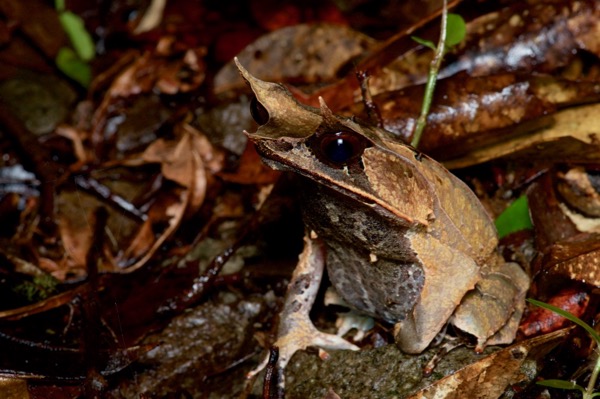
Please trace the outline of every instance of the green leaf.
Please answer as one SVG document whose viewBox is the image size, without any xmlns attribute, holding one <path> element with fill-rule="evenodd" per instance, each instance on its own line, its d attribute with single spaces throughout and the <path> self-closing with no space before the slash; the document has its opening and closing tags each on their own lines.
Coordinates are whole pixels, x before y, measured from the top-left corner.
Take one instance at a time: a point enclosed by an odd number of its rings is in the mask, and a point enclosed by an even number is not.
<svg viewBox="0 0 600 399">
<path fill-rule="evenodd" d="M 447 18 L 447 28 L 445 44 L 448 48 L 456 45 L 463 41 L 466 35 L 466 24 L 464 20 L 460 15 L 452 13 L 448 13 Z"/>
<path fill-rule="evenodd" d="M 65 74 L 85 87 L 87 87 L 91 80 L 91 70 L 89 65 L 80 59 L 72 49 L 67 47 L 64 47 L 60 49 L 55 61 L 58 68 Z"/>
<path fill-rule="evenodd" d="M 55 9 L 60 12 L 64 11 L 65 9 L 65 0 L 55 0 Z"/>
<path fill-rule="evenodd" d="M 578 390 L 583 393 L 585 393 L 585 389 L 573 382 L 564 380 L 556 379 L 550 379 L 537 382 L 537 385 L 570 390 Z"/>
<path fill-rule="evenodd" d="M 83 20 L 77 15 L 69 11 L 64 11 L 59 14 L 60 21 L 64 29 L 72 44 L 75 51 L 81 60 L 85 61 L 89 61 L 93 59 L 95 55 L 95 45 L 90 35 L 86 29 Z"/>
<path fill-rule="evenodd" d="M 528 298 L 527 301 L 537 306 L 547 309 L 564 317 L 580 326 L 586 330 L 592 337 L 599 346 L 600 344 L 600 335 L 590 326 L 585 322 L 574 315 L 564 310 L 552 305 L 533 299 Z"/>
<path fill-rule="evenodd" d="M 435 51 L 436 49 L 436 47 L 434 43 L 428 40 L 420 38 L 416 36 L 411 36 L 411 39 L 418 43 L 427 47 Z"/>
<path fill-rule="evenodd" d="M 529 211 L 527 198 L 524 194 L 516 200 L 503 212 L 499 215 L 495 221 L 496 228 L 499 236 L 501 238 L 507 235 L 521 230 L 530 229 L 533 227 L 529 214 Z"/>
</svg>

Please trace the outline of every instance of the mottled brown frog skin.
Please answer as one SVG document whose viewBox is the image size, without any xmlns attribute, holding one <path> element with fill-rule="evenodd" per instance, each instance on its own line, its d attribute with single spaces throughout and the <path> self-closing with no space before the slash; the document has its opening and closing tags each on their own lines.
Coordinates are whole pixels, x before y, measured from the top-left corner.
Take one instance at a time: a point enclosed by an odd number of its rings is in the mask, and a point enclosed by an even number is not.
<svg viewBox="0 0 600 399">
<path fill-rule="evenodd" d="M 468 187 L 438 163 L 410 147 L 398 142 L 386 131 L 358 123 L 354 120 L 333 115 L 323 102 L 319 110 L 299 104 L 283 86 L 256 79 L 238 64 L 243 77 L 248 81 L 256 97 L 259 128 L 256 133 L 247 133 L 266 163 L 276 169 L 292 171 L 300 176 L 299 187 L 307 231 L 306 246 L 290 285 L 283 312 L 277 344 L 283 356 L 279 363 L 283 367 L 295 351 L 313 345 L 329 348 L 358 349 L 315 329 L 307 316 L 314 299 L 305 288 L 319 284 L 325 258 L 330 279 L 338 293 L 349 305 L 362 312 L 395 324 L 395 338 L 401 349 L 410 353 L 418 353 L 424 350 L 448 322 L 476 337 L 480 349 L 487 343 L 504 343 L 513 341 L 524 304 L 524 296 L 529 284 L 528 278 L 518 265 L 504 262 L 496 253 L 497 240 L 495 227 L 478 200 Z M 347 159 L 328 158 L 327 145 L 339 137 L 350 148 Z M 322 247 L 323 256 L 311 252 Z M 299 280 L 309 283 L 299 288 Z"/>
<path fill-rule="evenodd" d="M 424 282 L 423 269 L 406 239 L 409 228 L 395 219 L 392 214 L 382 215 L 377 213 L 368 205 L 347 200 L 334 190 L 322 185 L 315 185 L 312 180 L 301 178 L 300 191 L 302 200 L 304 219 L 308 228 L 316 232 L 319 237 L 327 246 L 326 264 L 329 277 L 339 294 L 351 306 L 371 316 L 393 323 L 403 319 L 413 307 L 418 298 Z M 371 258 L 374 254 L 378 259 Z"/>
</svg>

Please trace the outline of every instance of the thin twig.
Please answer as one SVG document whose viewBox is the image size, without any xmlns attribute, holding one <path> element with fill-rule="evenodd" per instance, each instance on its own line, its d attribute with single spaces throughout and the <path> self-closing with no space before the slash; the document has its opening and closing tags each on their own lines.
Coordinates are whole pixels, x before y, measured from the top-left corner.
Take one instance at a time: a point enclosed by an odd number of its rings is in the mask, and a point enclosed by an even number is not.
<svg viewBox="0 0 600 399">
<path fill-rule="evenodd" d="M 436 51 L 429 70 L 421 112 L 416 124 L 415 130 L 411 144 L 413 147 L 417 148 L 424 130 L 431 105 L 438 74 L 446 50 L 445 41 L 446 43 L 447 23 L 447 1 L 443 0 L 443 7 L 441 29 L 440 35 Z"/>
</svg>

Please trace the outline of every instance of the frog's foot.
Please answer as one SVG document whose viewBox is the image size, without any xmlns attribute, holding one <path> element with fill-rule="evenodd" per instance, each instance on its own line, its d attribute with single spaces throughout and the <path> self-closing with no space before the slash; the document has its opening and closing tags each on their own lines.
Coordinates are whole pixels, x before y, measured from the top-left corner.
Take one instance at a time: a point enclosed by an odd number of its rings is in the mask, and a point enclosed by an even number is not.
<svg viewBox="0 0 600 399">
<path fill-rule="evenodd" d="M 277 363 L 277 368 L 284 369 L 295 352 L 299 350 L 303 350 L 310 346 L 327 349 L 359 350 L 357 346 L 336 335 L 321 332 L 315 327 L 310 319 L 309 314 L 318 291 L 324 269 L 325 253 L 324 246 L 312 232 L 310 237 L 305 237 L 305 246 L 288 287 L 288 291 L 280 317 L 280 323 L 278 331 L 278 338 L 273 345 L 279 347 L 279 357 Z M 248 378 L 252 378 L 267 365 L 268 355 L 259 366 L 248 374 Z"/>
<path fill-rule="evenodd" d="M 278 348 L 279 354 L 276 367 L 283 370 L 287 365 L 294 354 L 298 351 L 307 349 L 309 347 L 315 347 L 326 350 L 359 350 L 359 347 L 347 341 L 340 336 L 319 331 L 313 324 L 308 317 L 303 317 L 302 312 L 294 314 L 285 321 L 287 329 L 287 334 L 280 336 L 276 341 L 273 346 Z M 265 368 L 269 360 L 269 355 L 267 354 L 259 366 L 247 374 L 247 378 L 252 378 Z"/>
<path fill-rule="evenodd" d="M 375 323 L 373 318 L 355 310 L 351 309 L 348 312 L 338 313 L 336 323 L 337 332 L 336 335 L 342 337 L 352 330 L 357 330 L 352 340 L 357 341 L 362 340 L 367 332 L 373 329 Z M 333 305 L 344 306 L 342 307 L 350 308 L 348 304 L 341 297 L 333 287 L 329 287 L 325 294 L 324 302 L 326 306 Z"/>
</svg>

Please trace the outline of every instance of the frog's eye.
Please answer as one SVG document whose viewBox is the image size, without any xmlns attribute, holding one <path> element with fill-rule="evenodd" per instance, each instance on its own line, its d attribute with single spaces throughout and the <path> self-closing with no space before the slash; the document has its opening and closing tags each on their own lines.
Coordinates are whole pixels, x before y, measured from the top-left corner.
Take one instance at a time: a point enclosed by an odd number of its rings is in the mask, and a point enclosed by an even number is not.
<svg viewBox="0 0 600 399">
<path fill-rule="evenodd" d="M 266 108 L 258 101 L 256 97 L 253 96 L 250 103 L 250 112 L 254 120 L 261 126 L 265 124 L 269 121 L 269 114 Z"/>
<path fill-rule="evenodd" d="M 321 161 L 330 165 L 340 167 L 351 164 L 359 159 L 367 145 L 367 141 L 363 137 L 352 132 L 340 131 L 341 132 L 323 134 L 318 136 L 312 144 L 313 150 Z"/>
</svg>

